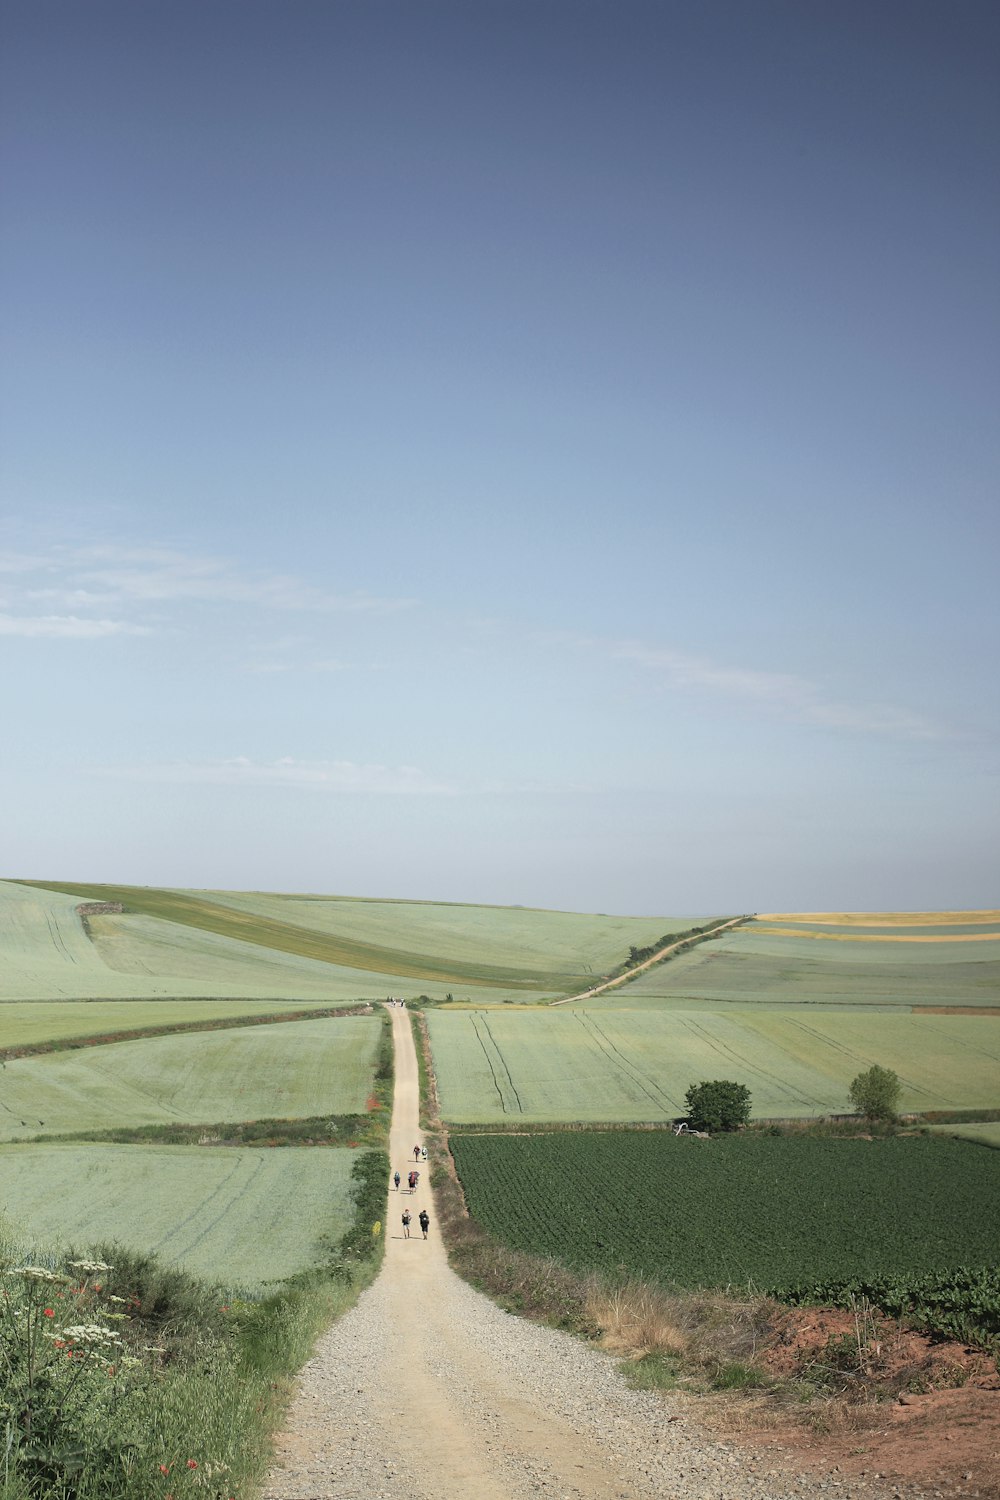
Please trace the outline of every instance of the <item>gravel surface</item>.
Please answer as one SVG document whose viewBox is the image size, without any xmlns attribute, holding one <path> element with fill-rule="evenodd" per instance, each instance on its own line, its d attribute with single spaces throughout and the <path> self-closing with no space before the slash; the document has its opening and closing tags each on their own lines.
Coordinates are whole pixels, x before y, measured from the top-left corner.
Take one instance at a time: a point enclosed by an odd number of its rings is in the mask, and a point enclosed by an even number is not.
<svg viewBox="0 0 1000 1500">
<path fill-rule="evenodd" d="M 424 1319 L 426 1368 L 418 1375 L 425 1386 L 441 1385 L 450 1395 L 452 1415 L 462 1433 L 472 1434 L 503 1495 L 510 1497 L 619 1497 L 623 1500 L 797 1500 L 813 1495 L 869 1500 L 886 1496 L 916 1500 L 925 1492 L 781 1470 L 774 1455 L 719 1442 L 699 1429 L 689 1399 L 630 1389 L 611 1358 L 571 1337 L 509 1316 L 450 1272 Z M 394 1366 L 395 1320 L 392 1280 L 384 1275 L 325 1337 L 302 1374 L 299 1393 L 282 1446 L 283 1464 L 270 1476 L 265 1500 L 453 1500 L 436 1443 L 448 1440 L 425 1432 L 422 1412 L 409 1410 L 405 1397 L 412 1373 Z M 545 1442 L 549 1423 L 567 1434 L 575 1471 L 566 1469 L 566 1444 L 549 1453 Z M 478 1489 L 455 1491 L 454 1500 L 472 1500 Z M 410 1242 L 419 1255 L 423 1242 Z"/>
<path fill-rule="evenodd" d="M 434 1228 L 434 1201 L 425 1182 L 413 1193 L 388 1193 L 384 1266 L 376 1282 L 323 1338 L 303 1371 L 287 1426 L 277 1442 L 277 1462 L 264 1490 L 265 1500 L 546 1500 L 801 1500 L 803 1496 L 835 1496 L 842 1500 L 925 1500 L 926 1492 L 872 1481 L 799 1473 L 781 1465 L 781 1455 L 723 1443 L 699 1427 L 692 1398 L 631 1390 L 611 1357 L 571 1337 L 505 1313 L 451 1272 Z M 406 1013 L 393 1011 L 396 1081 L 390 1148 L 392 1162 L 404 1175 L 419 1137 L 416 1057 Z M 416 1217 L 425 1206 L 432 1216 L 430 1239 L 404 1237 L 400 1218 L 405 1207 Z"/>
</svg>

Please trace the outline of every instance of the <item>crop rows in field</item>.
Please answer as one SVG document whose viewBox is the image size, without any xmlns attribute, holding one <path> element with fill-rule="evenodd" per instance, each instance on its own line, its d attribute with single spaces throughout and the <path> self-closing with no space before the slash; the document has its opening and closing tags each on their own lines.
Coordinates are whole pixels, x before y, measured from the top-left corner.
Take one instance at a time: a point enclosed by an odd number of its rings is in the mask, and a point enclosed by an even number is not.
<svg viewBox="0 0 1000 1500">
<path fill-rule="evenodd" d="M 153 1250 L 169 1262 L 227 1286 L 252 1288 L 315 1264 L 320 1237 L 340 1238 L 354 1217 L 351 1172 L 358 1153 L 347 1149 L 262 1150 L 157 1146 L 52 1144 L 8 1146 L 0 1151 L 0 1201 L 23 1242 L 58 1248 L 114 1241 L 139 1250 Z"/>
<path fill-rule="evenodd" d="M 846 1111 L 851 1078 L 876 1062 L 897 1072 L 903 1085 L 901 1108 L 912 1111 L 1000 1104 L 1000 1017 L 921 1015 L 864 1011 L 758 1010 L 692 1011 L 603 1009 L 589 1005 L 559 1009 L 428 1013 L 428 1022 L 443 1118 L 456 1123 L 503 1121 L 654 1121 L 682 1116 L 687 1087 L 703 1079 L 730 1077 L 749 1086 L 755 1117 L 804 1117 Z"/>
<path fill-rule="evenodd" d="M 351 1016 L 329 1019 L 180 1034 L 16 1059 L 5 1063 L 0 1101 L 0 1139 L 136 1125 L 363 1113 L 372 1086 L 381 1022 L 378 1016 Z"/>
<path fill-rule="evenodd" d="M 1000 1238 L 1000 1156 L 971 1143 L 936 1137 L 863 1141 L 739 1135 L 702 1141 L 661 1133 L 622 1130 L 526 1136 L 452 1135 L 451 1146 L 472 1215 L 498 1238 L 519 1249 L 552 1256 L 578 1270 L 624 1271 L 683 1286 L 753 1285 L 774 1290 L 799 1282 L 950 1271 L 960 1266 L 993 1267 Z"/>
</svg>

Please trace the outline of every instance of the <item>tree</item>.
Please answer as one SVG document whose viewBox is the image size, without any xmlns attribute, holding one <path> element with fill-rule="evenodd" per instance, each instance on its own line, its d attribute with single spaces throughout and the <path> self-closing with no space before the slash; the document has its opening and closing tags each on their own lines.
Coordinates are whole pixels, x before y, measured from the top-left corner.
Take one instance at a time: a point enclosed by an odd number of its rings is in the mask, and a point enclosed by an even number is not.
<svg viewBox="0 0 1000 1500">
<path fill-rule="evenodd" d="M 849 1096 L 854 1109 L 865 1116 L 870 1121 L 880 1121 L 891 1122 L 896 1119 L 898 1101 L 901 1090 L 901 1085 L 897 1074 L 876 1064 L 856 1076 L 849 1087 Z"/>
<path fill-rule="evenodd" d="M 685 1096 L 690 1124 L 695 1129 L 711 1131 L 732 1131 L 748 1123 L 750 1115 L 751 1099 L 749 1089 L 744 1085 L 726 1080 L 702 1081 L 689 1087 Z"/>
</svg>

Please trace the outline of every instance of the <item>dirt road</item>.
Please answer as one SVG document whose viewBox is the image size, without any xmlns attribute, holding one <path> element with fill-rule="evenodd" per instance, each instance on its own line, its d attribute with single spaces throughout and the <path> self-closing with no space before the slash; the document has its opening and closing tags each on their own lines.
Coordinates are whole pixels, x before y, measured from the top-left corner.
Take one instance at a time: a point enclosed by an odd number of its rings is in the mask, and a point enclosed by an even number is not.
<svg viewBox="0 0 1000 1500">
<path fill-rule="evenodd" d="M 407 1013 L 392 1010 L 396 1058 L 396 1086 L 391 1131 L 391 1163 L 403 1176 L 403 1192 L 389 1191 L 384 1268 L 356 1306 L 322 1338 L 302 1378 L 265 1492 L 266 1500 L 509 1500 L 729 1500 L 788 1500 L 825 1492 L 826 1482 L 771 1471 L 768 1460 L 756 1469 L 738 1449 L 710 1439 L 691 1420 L 690 1402 L 629 1390 L 610 1358 L 569 1337 L 506 1314 L 450 1272 L 438 1233 L 425 1165 L 413 1195 L 404 1190 L 418 1142 L 418 1067 Z M 874 1494 L 866 1484 L 830 1487 L 843 1500 Z M 426 1206 L 432 1217 L 430 1237 L 422 1240 L 416 1216 Z M 410 1239 L 404 1239 L 400 1219 L 405 1204 L 414 1219 Z"/>
</svg>

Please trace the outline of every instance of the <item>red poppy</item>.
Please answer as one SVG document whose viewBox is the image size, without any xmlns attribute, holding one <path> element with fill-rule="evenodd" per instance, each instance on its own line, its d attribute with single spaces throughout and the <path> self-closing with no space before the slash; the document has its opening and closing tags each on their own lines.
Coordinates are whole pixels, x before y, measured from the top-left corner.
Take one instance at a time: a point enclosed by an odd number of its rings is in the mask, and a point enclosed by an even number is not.
<svg viewBox="0 0 1000 1500">
<path fill-rule="evenodd" d="M 50 1318 L 55 1316 L 54 1310 L 51 1308 L 45 1308 L 43 1311 L 43 1315 Z"/>
<path fill-rule="evenodd" d="M 161 1474 L 166 1475 L 170 1472 L 172 1465 L 166 1464 L 159 1464 L 159 1470 Z"/>
<path fill-rule="evenodd" d="M 190 1469 L 196 1469 L 198 1466 L 198 1462 L 192 1459 L 188 1459 L 186 1465 Z"/>
</svg>

